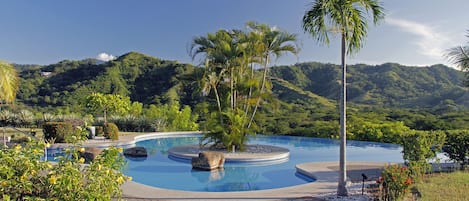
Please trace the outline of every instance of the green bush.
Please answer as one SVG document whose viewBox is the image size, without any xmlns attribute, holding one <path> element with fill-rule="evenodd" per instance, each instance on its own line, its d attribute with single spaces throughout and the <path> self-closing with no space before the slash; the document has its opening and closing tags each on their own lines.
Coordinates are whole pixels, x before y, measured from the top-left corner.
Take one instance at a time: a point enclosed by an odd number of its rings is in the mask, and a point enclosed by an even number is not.
<svg viewBox="0 0 469 201">
<path fill-rule="evenodd" d="M 424 174 L 431 169 L 431 165 L 428 162 L 428 160 L 436 157 L 436 153 L 441 150 L 444 143 L 446 135 L 443 131 L 412 131 L 406 134 L 403 134 L 401 141 L 403 148 L 403 156 L 412 174 L 414 179 L 421 179 Z"/>
<path fill-rule="evenodd" d="M 403 197 L 408 190 L 413 181 L 411 177 L 411 172 L 407 167 L 399 165 L 392 165 L 386 167 L 381 174 L 381 177 L 376 181 L 379 185 L 379 200 L 398 200 Z"/>
<path fill-rule="evenodd" d="M 103 136 L 104 135 L 104 131 L 103 126 L 95 126 L 96 131 L 95 129 L 96 135 L 97 136 Z"/>
<path fill-rule="evenodd" d="M 109 119 L 117 125 L 120 131 L 133 132 L 142 132 L 155 131 L 155 129 L 153 129 L 152 122 L 147 118 L 143 117 L 139 117 L 131 115 L 128 115 L 124 116 L 113 116 Z"/>
<path fill-rule="evenodd" d="M 119 138 L 119 131 L 117 126 L 113 123 L 106 123 L 104 126 L 104 136 L 108 139 L 114 140 L 118 140 Z"/>
<path fill-rule="evenodd" d="M 132 178 L 123 175 L 121 171 L 125 163 L 122 155 L 118 153 L 123 149 L 111 147 L 98 156 L 93 162 L 86 166 L 83 166 L 84 159 L 79 157 L 79 151 L 83 149 L 76 144 L 71 147 L 65 149 L 65 155 L 58 158 L 58 162 L 53 163 L 43 160 L 44 150 L 49 145 L 41 141 L 30 141 L 23 146 L 19 145 L 10 148 L 0 149 L 0 200 L 112 200 L 120 200 L 122 192 L 120 185 Z"/>
<path fill-rule="evenodd" d="M 461 170 L 463 170 L 465 166 L 465 165 L 469 164 L 469 130 L 449 130 L 451 131 L 446 131 L 446 141 L 443 147 L 443 150 L 448 157 L 453 160 L 459 162 L 461 166 Z"/>
<path fill-rule="evenodd" d="M 43 125 L 43 130 L 44 136 L 46 140 L 50 140 L 54 139 L 56 143 L 70 142 L 72 135 L 73 137 L 74 131 L 72 125 L 70 122 L 48 122 Z"/>
</svg>

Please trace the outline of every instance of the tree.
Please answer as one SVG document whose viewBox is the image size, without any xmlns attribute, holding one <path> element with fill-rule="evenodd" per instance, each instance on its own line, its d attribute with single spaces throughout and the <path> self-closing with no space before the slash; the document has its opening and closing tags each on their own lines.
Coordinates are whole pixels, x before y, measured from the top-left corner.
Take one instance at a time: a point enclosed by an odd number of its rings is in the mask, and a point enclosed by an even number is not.
<svg viewBox="0 0 469 201">
<path fill-rule="evenodd" d="M 299 53 L 299 49 L 296 44 L 297 38 L 295 34 L 290 34 L 275 27 L 269 27 L 268 25 L 256 23 L 251 21 L 247 23 L 248 28 L 252 30 L 252 34 L 250 38 L 253 45 L 254 49 L 258 55 L 260 63 L 263 69 L 262 81 L 261 83 L 260 94 L 264 93 L 266 87 L 268 67 L 272 57 L 276 58 L 280 57 L 283 53 L 289 52 L 295 54 Z M 260 103 L 262 96 L 259 96 L 253 111 L 248 127 L 252 124 L 255 115 Z"/>
<path fill-rule="evenodd" d="M 466 46 L 462 46 L 454 47 L 448 50 L 446 56 L 448 59 L 459 67 L 460 67 L 462 71 L 466 72 L 466 76 L 465 85 L 469 87 L 469 47 L 467 44 Z M 469 30 L 466 36 L 467 37 L 469 38 Z"/>
<path fill-rule="evenodd" d="M 15 68 L 11 65 L 2 61 L 0 61 L 0 102 L 10 103 L 14 101 L 16 96 L 16 92 L 18 91 L 18 86 L 19 80 L 17 72 Z"/>
<path fill-rule="evenodd" d="M 257 126 L 255 125 L 254 118 L 257 109 L 262 99 L 265 99 L 270 91 L 270 85 L 267 79 L 267 69 L 270 59 L 274 56 L 278 57 L 284 52 L 291 52 L 295 53 L 298 51 L 295 44 L 296 40 L 296 36 L 277 29 L 264 24 L 259 24 L 252 22 L 248 22 L 248 30 L 220 30 L 214 33 L 209 33 L 205 36 L 196 37 L 193 41 L 190 53 L 193 59 L 201 55 L 205 70 L 203 78 L 201 80 L 202 92 L 212 104 L 208 108 L 211 112 L 207 112 L 207 127 L 210 131 L 206 133 L 205 137 L 211 140 L 217 145 L 223 145 L 229 149 L 234 147 L 238 149 L 243 149 L 248 134 L 253 134 Z M 256 70 L 260 65 L 264 68 L 263 73 Z"/>
<path fill-rule="evenodd" d="M 129 97 L 122 96 L 117 94 L 109 94 L 93 93 L 87 97 L 86 102 L 86 106 L 93 111 L 98 111 L 103 112 L 104 122 L 106 125 L 107 121 L 107 114 L 111 113 L 120 114 L 125 114 L 129 111 L 131 103 Z"/>
<path fill-rule="evenodd" d="M 377 24 L 380 20 L 384 19 L 384 12 L 378 0 L 315 0 L 310 8 L 303 17 L 302 25 L 305 32 L 309 33 L 312 37 L 317 39 L 321 43 L 326 44 L 330 44 L 329 34 L 339 34 L 341 37 L 341 55 L 342 77 L 342 87 L 340 101 L 340 158 L 339 167 L 340 165 L 338 188 L 337 194 L 343 196 L 347 196 L 346 181 L 346 152 L 345 148 L 346 144 L 346 56 L 356 52 L 362 47 L 367 33 L 368 23 L 365 14 L 371 13 L 374 24 Z"/>
</svg>

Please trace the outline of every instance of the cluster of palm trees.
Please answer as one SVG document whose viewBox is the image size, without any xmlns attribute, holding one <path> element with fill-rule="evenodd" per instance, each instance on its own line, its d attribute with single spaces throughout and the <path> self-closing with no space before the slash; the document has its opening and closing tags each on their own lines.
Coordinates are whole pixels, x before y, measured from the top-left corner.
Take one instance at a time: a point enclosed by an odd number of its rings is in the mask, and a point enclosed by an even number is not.
<svg viewBox="0 0 469 201">
<path fill-rule="evenodd" d="M 255 132 L 256 128 L 255 116 L 260 105 L 268 99 L 271 89 L 271 84 L 268 78 L 268 71 L 271 60 L 279 57 L 286 52 L 297 54 L 299 50 L 296 35 L 288 33 L 275 27 L 271 27 L 267 25 L 254 22 L 248 22 L 245 30 L 219 30 L 214 33 L 209 33 L 205 36 L 194 37 L 190 53 L 193 59 L 201 59 L 205 70 L 201 84 L 203 93 L 212 104 L 207 106 L 213 108 L 208 114 L 207 125 L 208 130 L 205 137 L 216 146 L 231 149 L 244 149 L 247 135 Z"/>
<path fill-rule="evenodd" d="M 280 53 L 287 52 L 297 53 L 298 48 L 290 43 L 296 41 L 296 36 L 280 31 L 266 25 L 250 22 L 246 24 L 250 30 L 246 32 L 235 30 L 220 30 L 215 33 L 210 33 L 206 36 L 194 38 L 191 48 L 191 54 L 193 58 L 202 54 L 205 70 L 205 74 L 202 82 L 204 95 L 213 95 L 218 109 L 210 114 L 212 122 L 208 124 L 209 132 L 205 136 L 217 143 L 222 144 L 230 150 L 231 146 L 242 148 L 246 135 L 252 131 L 252 127 L 255 123 L 254 118 L 261 101 L 266 99 L 271 84 L 267 78 L 268 65 L 272 56 L 279 57 Z M 375 25 L 384 18 L 384 11 L 378 0 L 315 0 L 305 14 L 303 18 L 303 30 L 322 43 L 329 44 L 330 40 L 329 35 L 336 34 L 341 37 L 342 88 L 340 100 L 340 159 L 339 164 L 340 170 L 337 195 L 347 195 L 346 182 L 346 88 L 347 69 L 346 64 L 346 56 L 356 52 L 363 47 L 363 43 L 367 34 L 369 16 Z M 255 67 L 261 67 L 261 76 Z"/>
</svg>

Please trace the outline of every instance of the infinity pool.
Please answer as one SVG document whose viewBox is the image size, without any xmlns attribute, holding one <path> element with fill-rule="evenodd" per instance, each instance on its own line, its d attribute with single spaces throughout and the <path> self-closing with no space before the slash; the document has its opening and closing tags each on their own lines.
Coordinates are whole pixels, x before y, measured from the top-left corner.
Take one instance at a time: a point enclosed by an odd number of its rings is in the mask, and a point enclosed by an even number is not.
<svg viewBox="0 0 469 201">
<path fill-rule="evenodd" d="M 156 138 L 137 142 L 135 146 L 143 146 L 148 150 L 149 156 L 145 159 L 127 158 L 128 164 L 124 171 L 126 175 L 132 176 L 134 181 L 140 183 L 160 188 L 190 191 L 213 192 L 246 191 L 279 188 L 314 182 L 314 180 L 303 175 L 296 173 L 295 165 L 308 162 L 338 161 L 339 149 L 339 142 L 335 140 L 315 138 L 283 136 L 257 136 L 249 140 L 249 144 L 263 144 L 279 146 L 290 150 L 290 157 L 288 161 L 256 164 L 252 163 L 226 162 L 224 170 L 212 171 L 203 171 L 193 170 L 189 160 L 174 159 L 168 156 L 168 150 L 172 147 L 199 143 L 199 135 L 188 135 L 184 136 Z M 401 146 L 392 144 L 352 141 L 347 141 L 347 160 L 356 161 L 397 162 L 402 162 Z"/>
</svg>

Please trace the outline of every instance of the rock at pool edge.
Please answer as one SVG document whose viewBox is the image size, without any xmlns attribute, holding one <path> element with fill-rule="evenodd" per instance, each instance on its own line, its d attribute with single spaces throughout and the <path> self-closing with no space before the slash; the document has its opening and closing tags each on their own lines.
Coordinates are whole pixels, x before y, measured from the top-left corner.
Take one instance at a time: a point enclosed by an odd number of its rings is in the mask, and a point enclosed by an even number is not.
<svg viewBox="0 0 469 201">
<path fill-rule="evenodd" d="M 214 169 L 223 168 L 225 160 L 224 154 L 219 152 L 208 151 L 204 151 L 199 153 L 198 157 L 193 157 L 191 161 L 192 165 L 192 167 L 196 169 L 207 170 L 212 170 Z"/>
</svg>

